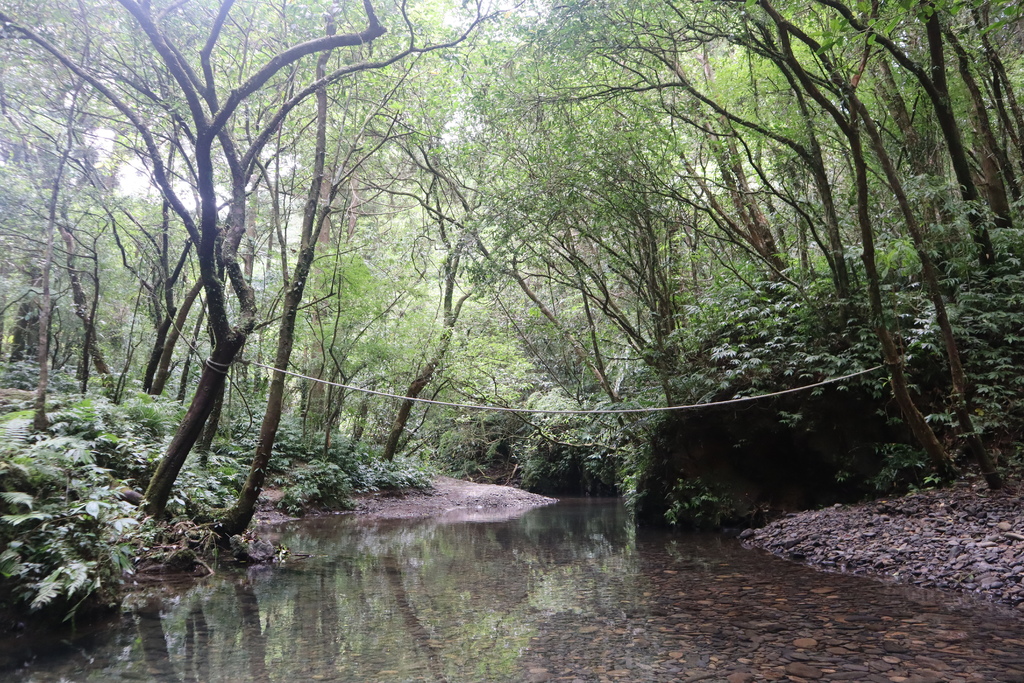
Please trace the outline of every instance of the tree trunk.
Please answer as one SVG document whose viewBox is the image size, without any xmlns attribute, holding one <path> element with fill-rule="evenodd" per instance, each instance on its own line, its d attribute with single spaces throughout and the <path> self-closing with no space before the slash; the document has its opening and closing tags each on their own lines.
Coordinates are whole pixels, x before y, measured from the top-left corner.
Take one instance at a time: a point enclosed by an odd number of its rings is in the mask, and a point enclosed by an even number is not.
<svg viewBox="0 0 1024 683">
<path fill-rule="evenodd" d="M 217 396 L 223 389 L 228 368 L 244 345 L 245 338 L 239 336 L 218 344 L 209 360 L 204 365 L 198 386 L 186 414 L 150 482 L 145 494 L 146 501 L 145 510 L 148 515 L 159 518 L 163 516 L 172 487 L 189 453 L 199 437 L 215 405 Z"/>
<path fill-rule="evenodd" d="M 49 338 L 52 307 L 50 284 L 50 279 L 53 256 L 54 233 L 57 219 L 57 206 L 62 178 L 68 151 L 64 151 L 59 159 L 50 195 L 48 208 L 46 241 L 43 255 L 41 280 L 42 288 L 39 317 L 37 360 L 39 373 L 34 402 L 33 428 L 37 431 L 44 431 L 49 425 L 49 420 L 46 414 L 46 402 L 49 374 Z"/>
<path fill-rule="evenodd" d="M 517 270 L 515 262 L 510 267 L 510 273 L 522 290 L 569 345 L 578 361 L 584 364 L 591 372 L 611 401 L 618 403 L 621 399 L 617 392 L 607 377 L 595 343 L 594 348 L 595 354 L 593 358 L 587 352 L 583 344 L 566 330 L 554 313 L 540 298 Z M 588 306 L 587 313 L 593 331 L 593 324 Z"/>
<path fill-rule="evenodd" d="M 202 289 L 202 281 L 198 280 L 187 294 L 177 312 L 176 318 L 168 331 L 154 377 L 148 393 L 152 395 L 162 395 L 165 385 L 170 373 L 170 366 L 175 346 L 189 315 L 193 303 Z"/>
<path fill-rule="evenodd" d="M 389 462 L 393 460 L 396 454 L 401 437 L 415 401 L 431 379 L 436 369 L 435 358 L 428 363 L 408 388 L 394 420 L 383 453 L 383 458 Z"/>
<path fill-rule="evenodd" d="M 38 339 L 38 307 L 36 302 L 25 299 L 18 306 L 12 334 L 11 350 L 9 361 L 13 363 L 23 361 L 36 355 Z M 37 278 L 36 283 L 41 284 Z"/>
<path fill-rule="evenodd" d="M 65 245 L 67 261 L 67 268 L 71 285 L 74 311 L 83 324 L 83 337 L 82 358 L 79 374 L 82 394 L 87 391 L 90 363 L 94 363 L 97 372 L 103 375 L 109 375 L 110 371 L 96 342 L 95 317 L 99 293 L 97 259 L 94 251 L 93 259 L 94 263 L 93 274 L 95 283 L 94 292 L 94 300 L 90 303 L 83 287 L 79 270 L 75 267 L 76 251 L 76 244 L 70 231 L 59 224 L 57 226 Z"/>
<path fill-rule="evenodd" d="M 994 225 L 1001 229 L 1013 229 L 1013 222 L 1011 217 L 1010 200 L 1003 174 L 1004 168 L 1012 177 L 1012 168 L 1002 160 L 1007 159 L 1003 149 L 996 139 L 983 95 L 971 69 L 970 57 L 957 40 L 951 30 L 947 35 L 956 55 L 962 80 L 970 96 L 975 127 L 980 141 L 980 147 L 976 155 L 979 159 L 985 186 L 984 191 L 994 218 Z"/>
<path fill-rule="evenodd" d="M 972 230 L 972 236 L 979 249 L 978 256 L 979 263 L 984 269 L 995 264 L 996 256 L 984 218 L 973 205 L 980 198 L 971 173 L 970 164 L 965 150 L 961 133 L 951 106 L 946 78 L 944 50 L 939 10 L 932 6 L 932 12 L 926 22 L 926 31 L 931 62 L 932 87 L 927 89 L 931 97 L 937 120 L 946 141 L 951 162 L 964 200 L 967 204 L 968 217 Z"/>
<path fill-rule="evenodd" d="M 175 400 L 179 403 L 183 403 L 186 395 L 188 384 L 192 354 L 186 353 L 182 369 L 177 396 Z M 206 310 L 204 306 L 200 310 L 193 332 L 191 339 L 190 348 L 196 348 L 206 315 Z"/>
<path fill-rule="evenodd" d="M 849 7 L 826 0 L 818 0 L 820 4 L 825 4 L 838 11 L 853 28 L 870 36 L 887 50 L 899 64 L 914 75 L 928 96 L 946 144 L 949 161 L 953 168 L 970 225 L 972 238 L 977 246 L 979 264 L 984 270 L 996 263 L 996 256 L 984 217 L 975 207 L 979 197 L 959 126 L 952 108 L 947 85 L 945 55 L 940 7 L 930 0 L 923 1 L 921 9 L 926 11 L 925 28 L 929 62 L 928 67 L 924 68 L 916 62 L 895 42 L 886 35 L 868 26 Z M 778 18 L 777 25 L 787 24 L 767 0 L 762 0 L 761 5 Z M 832 68 L 832 78 L 838 77 L 836 70 Z"/>
<path fill-rule="evenodd" d="M 363 437 L 369 413 L 370 400 L 368 395 L 364 395 L 359 404 L 356 417 L 353 423 L 352 433 L 351 437 L 353 441 L 360 441 Z"/>
<path fill-rule="evenodd" d="M 418 375 L 409 386 L 397 413 L 384 448 L 383 458 L 388 461 L 392 461 L 396 454 L 401 437 L 415 401 L 432 378 L 437 369 L 443 361 L 454 332 L 454 326 L 457 320 L 461 306 L 468 295 L 464 295 L 453 310 L 451 306 L 451 290 L 454 286 L 454 271 L 449 271 L 446 300 L 445 326 L 439 346 L 434 356 L 422 369 Z"/>
<path fill-rule="evenodd" d="M 925 282 L 935 309 L 937 322 L 942 336 L 949 364 L 952 388 L 951 399 L 962 433 L 991 490 L 1002 489 L 1002 480 L 980 438 L 973 424 L 967 392 L 968 383 L 955 337 L 942 294 L 939 278 L 920 227 L 893 164 L 886 151 L 881 137 L 865 106 L 854 95 L 850 100 L 857 108 L 889 184 L 899 205 L 921 263 Z"/>
<path fill-rule="evenodd" d="M 761 5 L 768 13 L 778 28 L 780 41 L 789 62 L 807 93 L 830 115 L 848 141 L 855 178 L 857 220 L 862 237 L 862 257 L 868 282 L 868 291 L 875 333 L 879 340 L 885 364 L 889 368 L 892 392 L 910 429 L 927 454 L 934 468 L 943 476 L 950 476 L 956 472 L 955 466 L 911 397 L 903 366 L 903 358 L 894 341 L 886 320 L 881 295 L 881 285 L 876 265 L 873 229 L 870 216 L 870 199 L 867 166 L 864 155 L 855 110 L 848 119 L 817 86 L 796 57 L 791 44 L 791 32 L 795 28 L 786 22 L 768 0 L 761 0 Z M 805 35 L 800 35 L 800 39 L 813 49 L 817 44 Z M 822 62 L 831 70 L 830 76 L 836 76 L 836 70 L 825 57 Z M 846 84 L 845 78 L 838 81 Z"/>
<path fill-rule="evenodd" d="M 174 314 L 173 310 L 166 311 L 160 324 L 157 328 L 157 332 L 147 363 L 144 375 L 143 384 L 143 391 L 149 394 L 153 394 L 152 387 L 153 380 L 163 353 L 166 343 L 168 332 L 171 326 Z"/>
<path fill-rule="evenodd" d="M 904 359 L 897 349 L 885 319 L 884 309 L 882 304 L 880 279 L 876 268 L 873 235 L 869 214 L 869 203 L 867 170 L 856 129 L 848 131 L 856 176 L 858 221 L 861 227 L 863 247 L 862 258 L 867 276 L 870 302 L 875 324 L 875 331 L 882 347 L 885 363 L 889 369 L 893 394 L 914 436 L 925 450 L 936 471 L 946 478 L 956 473 L 955 466 L 912 398 L 904 372 Z"/>
<path fill-rule="evenodd" d="M 1004 136 L 1008 137 L 1007 148 L 1012 144 L 1016 151 L 1016 157 L 1019 162 L 1024 156 L 1024 114 L 1018 104 L 1013 84 L 999 55 L 992 45 L 989 30 L 989 18 L 991 7 L 985 5 L 971 9 L 975 21 L 991 76 L 991 86 L 998 118 L 1001 122 Z M 1015 202 L 1021 198 L 1022 190 L 1008 152 L 1003 160 L 1008 185 Z"/>
<path fill-rule="evenodd" d="M 219 388 L 215 397 L 213 407 L 196 444 L 196 448 L 202 452 L 208 452 L 212 447 L 214 441 L 219 430 L 224 403 L 224 396 L 226 388 L 226 381 Z"/>
<path fill-rule="evenodd" d="M 325 176 L 325 163 L 328 107 L 326 88 L 321 88 L 316 92 L 317 112 L 316 142 L 313 175 L 304 209 L 300 253 L 285 293 L 273 374 L 269 390 L 267 403 L 250 471 L 235 503 L 224 515 L 218 524 L 218 532 L 223 538 L 243 533 L 250 523 L 265 480 L 284 405 L 285 374 L 281 371 L 288 368 L 294 344 L 296 319 L 315 254 L 320 232 L 325 224 L 333 194 L 330 179 Z M 331 52 L 327 51 L 319 55 L 316 68 L 317 78 L 322 78 Z M 334 22 L 329 20 L 327 27 L 328 36 L 335 32 Z"/>
</svg>

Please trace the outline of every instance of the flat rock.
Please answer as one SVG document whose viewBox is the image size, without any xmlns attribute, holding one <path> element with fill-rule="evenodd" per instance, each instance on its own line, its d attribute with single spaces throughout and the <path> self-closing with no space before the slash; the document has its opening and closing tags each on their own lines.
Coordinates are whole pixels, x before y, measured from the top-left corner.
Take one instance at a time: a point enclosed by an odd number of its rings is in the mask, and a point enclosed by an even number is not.
<svg viewBox="0 0 1024 683">
<path fill-rule="evenodd" d="M 787 673 L 802 678 L 816 680 L 822 678 L 823 674 L 822 670 L 810 665 L 800 662 L 792 662 L 786 665 L 785 669 Z"/>
</svg>

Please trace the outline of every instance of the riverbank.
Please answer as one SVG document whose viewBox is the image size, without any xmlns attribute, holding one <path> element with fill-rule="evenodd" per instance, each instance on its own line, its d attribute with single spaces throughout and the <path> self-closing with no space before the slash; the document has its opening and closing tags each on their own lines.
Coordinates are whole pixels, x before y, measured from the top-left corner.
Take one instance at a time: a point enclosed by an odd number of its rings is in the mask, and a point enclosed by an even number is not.
<svg viewBox="0 0 1024 683">
<path fill-rule="evenodd" d="M 961 482 L 952 488 L 917 492 L 901 497 L 791 514 L 758 530 L 747 530 L 740 536 L 746 546 L 763 549 L 779 556 L 825 570 L 878 576 L 906 584 L 979 594 L 1024 610 L 1024 506 L 1021 499 L 1022 485 L 1014 480 L 1001 491 L 989 492 L 982 482 Z"/>
<path fill-rule="evenodd" d="M 465 481 L 438 475 L 432 480 L 430 488 L 389 490 L 358 494 L 353 500 L 355 507 L 350 511 L 340 511 L 339 514 L 352 514 L 371 519 L 419 519 L 432 517 L 450 520 L 472 518 L 478 520 L 485 518 L 493 521 L 519 515 L 523 510 L 555 503 L 556 499 L 528 492 L 514 487 Z M 274 506 L 282 492 L 267 489 L 263 494 L 256 520 L 260 525 L 275 524 L 295 519 L 281 513 Z"/>
<path fill-rule="evenodd" d="M 376 492 L 357 496 L 354 514 L 376 519 L 412 519 L 430 517 L 461 518 L 471 514 L 475 519 L 486 517 L 495 519 L 518 515 L 523 510 L 555 503 L 556 499 L 508 486 L 471 482 L 444 476 L 434 477 L 431 488 Z"/>
</svg>

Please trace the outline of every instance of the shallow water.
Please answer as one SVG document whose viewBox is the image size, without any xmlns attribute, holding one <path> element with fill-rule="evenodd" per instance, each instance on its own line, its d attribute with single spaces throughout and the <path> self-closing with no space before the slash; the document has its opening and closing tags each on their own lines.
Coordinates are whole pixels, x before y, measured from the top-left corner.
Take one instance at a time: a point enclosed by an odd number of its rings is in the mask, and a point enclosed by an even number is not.
<svg viewBox="0 0 1024 683">
<path fill-rule="evenodd" d="M 1008 608 L 936 592 L 896 587 L 864 578 L 815 572 L 719 537 L 633 530 L 620 504 L 606 501 L 567 501 L 508 520 L 477 522 L 460 519 L 374 523 L 351 516 L 324 517 L 283 525 L 274 534 L 294 552 L 282 566 L 221 572 L 199 584 L 133 595 L 126 615 L 68 643 L 0 644 L 0 681 L 287 681 L 614 681 L 714 681 L 797 680 L 901 682 L 1024 680 L 1024 616 Z"/>
</svg>

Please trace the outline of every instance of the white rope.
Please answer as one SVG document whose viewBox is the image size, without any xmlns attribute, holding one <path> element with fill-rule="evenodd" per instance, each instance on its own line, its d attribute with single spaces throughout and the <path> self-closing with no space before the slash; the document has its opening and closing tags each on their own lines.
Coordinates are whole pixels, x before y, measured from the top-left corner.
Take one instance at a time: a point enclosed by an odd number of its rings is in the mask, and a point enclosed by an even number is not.
<svg viewBox="0 0 1024 683">
<path fill-rule="evenodd" d="M 647 413 L 677 411 L 741 403 L 803 391 L 870 373 L 883 367 L 879 365 L 868 369 L 829 379 L 808 385 L 755 396 L 743 397 L 715 402 L 676 406 L 624 409 L 556 410 L 521 408 L 512 408 L 503 406 L 463 404 L 420 398 L 415 398 L 338 383 L 309 376 L 287 370 L 283 370 L 254 361 L 238 360 L 241 362 L 299 378 L 357 392 L 388 398 L 470 410 L 485 410 L 499 412 L 556 415 L 609 415 Z"/>
<path fill-rule="evenodd" d="M 211 359 L 213 358 L 207 358 L 204 363 L 213 371 L 226 376 L 230 368 L 230 365 L 216 362 Z M 186 342 L 191 346 L 191 345 L 186 338 Z"/>
<path fill-rule="evenodd" d="M 237 361 L 294 377 L 344 389 L 387 398 L 463 409 L 513 413 L 525 413 L 551 415 L 609 415 L 651 413 L 677 411 L 742 403 L 803 391 L 841 381 L 876 371 L 884 366 L 878 365 L 868 369 L 828 379 L 812 384 L 770 393 L 715 402 L 673 406 L 625 409 L 560 410 L 513 408 L 503 406 L 464 404 L 420 398 L 415 398 L 343 384 L 309 376 L 287 370 L 283 370 L 255 361 L 241 359 Z M 231 366 L 215 362 L 209 357 L 204 362 L 211 370 L 227 375 L 227 369 Z M 172 324 L 178 329 L 179 336 L 194 353 L 201 358 L 202 356 L 172 320 Z"/>
</svg>

